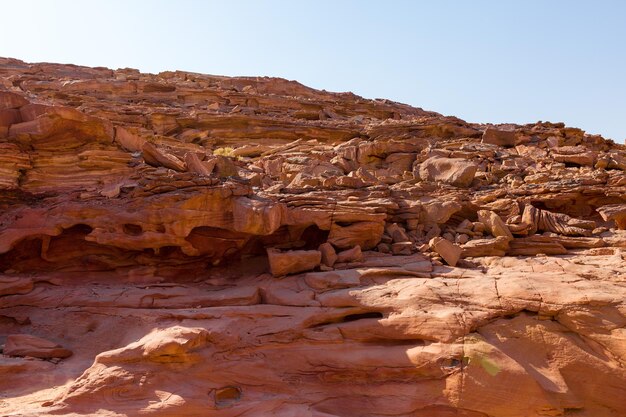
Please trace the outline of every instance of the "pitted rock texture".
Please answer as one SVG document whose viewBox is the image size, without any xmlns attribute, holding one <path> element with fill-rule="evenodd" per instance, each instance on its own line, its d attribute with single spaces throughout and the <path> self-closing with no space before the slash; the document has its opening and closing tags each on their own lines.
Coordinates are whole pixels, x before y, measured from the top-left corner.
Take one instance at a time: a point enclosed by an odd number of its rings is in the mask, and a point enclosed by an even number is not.
<svg viewBox="0 0 626 417">
<path fill-rule="evenodd" d="M 199 416 L 488 416 L 626 416 L 626 261 L 626 147 L 558 123 L 479 125 L 385 100 L 367 100 L 349 93 L 329 93 L 277 78 L 232 78 L 175 71 L 155 74 L 55 64 L 31 64 L 0 57 L 0 333 L 1 415 Z"/>
</svg>

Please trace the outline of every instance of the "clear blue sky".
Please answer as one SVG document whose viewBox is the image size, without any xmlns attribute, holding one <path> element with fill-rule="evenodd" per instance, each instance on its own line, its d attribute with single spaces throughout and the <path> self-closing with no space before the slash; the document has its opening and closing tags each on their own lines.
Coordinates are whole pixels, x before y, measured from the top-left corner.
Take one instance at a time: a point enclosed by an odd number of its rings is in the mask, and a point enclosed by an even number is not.
<svg viewBox="0 0 626 417">
<path fill-rule="evenodd" d="M 334 91 L 350 91 L 369 98 L 383 97 L 475 122 L 508 122 L 525 123 L 540 120 L 560 121 L 623 142 L 626 137 L 626 1 L 496 0 L 365 1 L 331 0 L 302 1 L 116 0 L 90 0 L 9 1 L 0 1 L 3 18 L 0 27 L 0 54 L 33 62 L 45 61 L 111 67 L 133 67 L 149 73 L 176 69 L 221 75 L 268 75 L 294 79 L 312 87 Z"/>
</svg>

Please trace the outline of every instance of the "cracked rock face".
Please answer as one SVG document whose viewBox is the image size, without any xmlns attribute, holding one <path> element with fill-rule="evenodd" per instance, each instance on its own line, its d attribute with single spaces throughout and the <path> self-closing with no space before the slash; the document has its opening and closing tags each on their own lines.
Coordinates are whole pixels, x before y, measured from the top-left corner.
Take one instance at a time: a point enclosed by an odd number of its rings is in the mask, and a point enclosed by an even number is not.
<svg viewBox="0 0 626 417">
<path fill-rule="evenodd" d="M 32 64 L 0 57 L 0 393 L 0 415 L 191 416 L 442 416 L 489 417 L 554 416 L 617 417 L 625 415 L 626 375 L 626 150 L 624 146 L 558 123 L 480 125 L 386 100 L 367 100 L 349 93 L 329 93 L 277 78 L 230 78 L 175 71 L 154 74 L 55 64 Z"/>
</svg>

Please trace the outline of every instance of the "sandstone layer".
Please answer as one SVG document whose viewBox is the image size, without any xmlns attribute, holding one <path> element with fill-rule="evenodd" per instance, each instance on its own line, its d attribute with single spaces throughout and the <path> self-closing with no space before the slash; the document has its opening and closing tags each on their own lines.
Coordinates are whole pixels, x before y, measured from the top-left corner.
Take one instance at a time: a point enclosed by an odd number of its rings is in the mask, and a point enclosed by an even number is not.
<svg viewBox="0 0 626 417">
<path fill-rule="evenodd" d="M 349 93 L 329 93 L 278 78 L 212 76 L 178 71 L 146 75 L 132 69 L 111 70 L 0 58 L 0 331 L 1 415 L 199 416 L 447 416 L 482 417 L 555 416 L 626 416 L 626 262 L 626 147 L 559 123 L 480 125 L 382 99 L 368 100 Z"/>
</svg>

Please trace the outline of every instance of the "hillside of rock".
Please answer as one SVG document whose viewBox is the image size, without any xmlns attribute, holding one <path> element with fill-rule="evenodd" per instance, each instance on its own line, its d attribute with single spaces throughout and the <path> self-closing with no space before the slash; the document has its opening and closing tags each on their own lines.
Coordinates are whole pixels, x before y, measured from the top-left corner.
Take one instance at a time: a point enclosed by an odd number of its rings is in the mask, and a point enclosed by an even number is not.
<svg viewBox="0 0 626 417">
<path fill-rule="evenodd" d="M 0 58 L 0 390 L 0 416 L 332 416 L 503 417 L 535 416 L 620 417 L 626 413 L 626 146 L 560 123 L 481 125 L 387 100 L 315 90 L 293 81 L 264 77 L 224 77 L 177 71 L 146 75 L 134 69 L 94 68 Z"/>
</svg>

